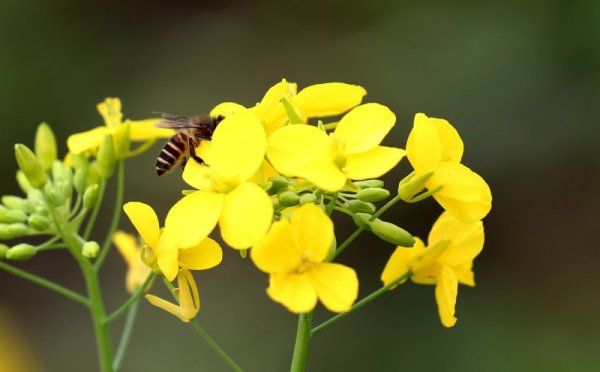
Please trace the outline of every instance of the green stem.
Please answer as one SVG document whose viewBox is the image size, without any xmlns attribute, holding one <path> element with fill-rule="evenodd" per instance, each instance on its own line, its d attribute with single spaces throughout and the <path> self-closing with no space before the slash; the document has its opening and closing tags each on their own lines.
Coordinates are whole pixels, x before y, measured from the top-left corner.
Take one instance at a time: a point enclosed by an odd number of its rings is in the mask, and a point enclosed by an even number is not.
<svg viewBox="0 0 600 372">
<path fill-rule="evenodd" d="M 88 240 L 96 221 L 103 198 L 105 193 L 106 185 L 106 180 L 101 180 L 99 187 L 98 198 L 86 227 L 82 236 L 84 240 Z"/>
<path fill-rule="evenodd" d="M 351 236 L 346 239 L 343 243 L 339 245 L 334 255 L 334 259 L 346 249 L 365 229 L 362 227 L 360 227 L 355 230 Z M 395 204 L 401 200 L 399 196 L 397 195 L 390 200 L 371 217 L 369 221 L 373 221 L 381 215 Z"/>
<path fill-rule="evenodd" d="M 76 292 L 39 276 L 30 273 L 21 269 L 12 266 L 4 262 L 0 261 L 0 269 L 4 270 L 14 275 L 49 289 L 53 291 L 77 302 L 83 305 L 88 306 L 89 302 L 87 298 Z"/>
<path fill-rule="evenodd" d="M 313 336 L 330 326 L 334 323 L 344 318 L 355 311 L 374 300 L 383 294 L 389 291 L 392 287 L 396 286 L 410 277 L 412 274 L 409 270 L 401 276 L 400 277 L 379 289 L 369 295 L 356 303 L 352 307 L 349 311 L 342 313 L 338 314 L 324 322 L 310 331 L 311 336 Z"/>
<path fill-rule="evenodd" d="M 116 320 L 132 306 L 137 303 L 139 299 L 145 291 L 154 277 L 154 274 L 151 272 L 143 283 L 124 304 L 107 317 L 105 321 L 108 323 L 110 323 Z"/>
<path fill-rule="evenodd" d="M 311 327 L 313 312 L 299 314 L 297 331 L 291 368 L 291 372 L 304 372 L 308 355 L 308 350 L 311 337 Z"/>
<path fill-rule="evenodd" d="M 200 335 L 209 345 L 229 366 L 233 370 L 237 372 L 243 371 L 239 365 L 228 355 L 208 333 L 201 325 L 197 319 L 193 319 L 191 322 L 194 328 Z M 169 290 L 175 300 L 179 302 L 178 296 L 175 293 L 175 289 L 172 283 L 163 276 L 162 278 L 165 285 Z"/>
<path fill-rule="evenodd" d="M 139 302 L 134 302 L 128 311 L 124 326 L 117 350 L 114 357 L 113 366 L 113 371 L 118 371 L 119 369 L 129 343 L 134 324 L 137 317 L 137 311 L 139 307 Z"/>
<path fill-rule="evenodd" d="M 112 244 L 112 237 L 120 221 L 123 201 L 124 187 L 124 161 L 119 161 L 117 165 L 117 188 L 114 207 L 113 214 L 110 226 L 103 244 L 101 248 L 100 253 L 94 265 L 94 269 L 98 271 L 106 258 Z"/>
<path fill-rule="evenodd" d="M 334 194 L 333 194 L 332 198 L 326 207 L 326 212 L 328 216 L 330 216 L 335 206 L 336 201 L 338 197 L 338 194 L 336 193 Z"/>
</svg>

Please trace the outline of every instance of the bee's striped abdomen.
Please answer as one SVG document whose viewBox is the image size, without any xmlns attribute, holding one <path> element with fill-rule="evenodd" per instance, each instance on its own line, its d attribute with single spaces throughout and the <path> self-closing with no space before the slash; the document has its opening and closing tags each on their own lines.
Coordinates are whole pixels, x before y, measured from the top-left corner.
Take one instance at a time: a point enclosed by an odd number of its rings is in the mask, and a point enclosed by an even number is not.
<svg viewBox="0 0 600 372">
<path fill-rule="evenodd" d="M 165 144 L 158 157 L 156 163 L 156 171 L 159 176 L 169 171 L 178 163 L 185 158 L 189 150 L 188 137 L 185 133 L 180 132 L 175 135 Z"/>
</svg>

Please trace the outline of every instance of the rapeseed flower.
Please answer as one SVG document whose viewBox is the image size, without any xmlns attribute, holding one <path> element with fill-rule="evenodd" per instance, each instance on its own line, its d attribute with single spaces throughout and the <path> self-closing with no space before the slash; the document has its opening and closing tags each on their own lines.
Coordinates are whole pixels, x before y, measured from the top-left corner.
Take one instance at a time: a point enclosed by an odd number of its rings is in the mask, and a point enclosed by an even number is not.
<svg viewBox="0 0 600 372">
<path fill-rule="evenodd" d="M 143 246 L 140 245 L 134 235 L 126 233 L 122 231 L 116 231 L 113 236 L 113 242 L 116 247 L 125 261 L 128 267 L 126 278 L 126 288 L 129 293 L 134 293 L 138 288 L 142 286 L 151 271 L 150 267 L 143 262 L 142 258 Z"/>
<path fill-rule="evenodd" d="M 195 281 L 190 271 L 186 269 L 181 269 L 177 275 L 178 283 L 178 288 L 175 289 L 175 295 L 177 296 L 178 304 L 175 304 L 151 294 L 146 294 L 145 297 L 151 304 L 168 312 L 177 317 L 184 322 L 188 322 L 194 318 L 200 309 L 200 299 L 198 289 Z"/>
</svg>

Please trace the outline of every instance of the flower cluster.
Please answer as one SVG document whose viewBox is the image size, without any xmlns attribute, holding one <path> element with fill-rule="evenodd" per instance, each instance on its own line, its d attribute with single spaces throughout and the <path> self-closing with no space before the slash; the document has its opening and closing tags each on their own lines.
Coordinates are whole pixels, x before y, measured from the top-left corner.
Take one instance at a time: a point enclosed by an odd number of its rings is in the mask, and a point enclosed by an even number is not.
<svg viewBox="0 0 600 372">
<path fill-rule="evenodd" d="M 443 325 L 454 325 L 454 310 L 458 282 L 474 286 L 472 262 L 483 246 L 483 229 L 481 220 L 491 209 L 491 192 L 483 179 L 461 163 L 463 144 L 457 132 L 447 121 L 417 114 L 405 149 L 380 145 L 395 125 L 396 117 L 388 107 L 377 103 L 362 103 L 366 91 L 362 87 L 343 83 L 316 84 L 298 91 L 296 84 L 283 80 L 270 88 L 259 103 L 250 108 L 233 102 L 218 104 L 209 115 L 225 117 L 218 125 L 210 141 L 202 140 L 195 151 L 205 162 L 188 161 L 183 174 L 184 181 L 192 187 L 169 211 L 162 231 L 152 207 L 132 201 L 124 208 L 150 252 L 142 254 L 147 264 L 171 281 L 179 274 L 180 285 L 195 287 L 188 269 L 206 269 L 217 265 L 221 259 L 219 243 L 207 237 L 218 227 L 222 241 L 245 256 L 248 249 L 256 267 L 269 275 L 268 296 L 294 313 L 307 313 L 314 309 L 318 299 L 332 312 L 349 312 L 357 297 L 359 284 L 356 272 L 350 267 L 332 261 L 354 238 L 349 239 L 338 246 L 331 217 L 334 211 L 351 216 L 360 232 L 365 231 L 397 247 L 382 275 L 383 284 L 392 288 L 409 276 L 417 283 L 436 284 L 436 296 Z M 428 246 L 397 225 L 379 219 L 382 213 L 400 200 L 412 203 L 422 200 L 431 195 L 446 210 L 433 227 Z M 398 194 L 379 210 L 375 205 L 391 196 L 378 178 L 392 170 L 406 156 L 415 170 L 398 183 Z M 184 314 L 196 314 L 189 310 L 177 312 L 172 307 L 153 299 L 153 303 L 185 319 Z M 180 303 L 194 303 L 191 297 L 197 290 L 180 291 Z M 185 260 L 192 258 L 204 261 L 191 264 Z"/>
</svg>

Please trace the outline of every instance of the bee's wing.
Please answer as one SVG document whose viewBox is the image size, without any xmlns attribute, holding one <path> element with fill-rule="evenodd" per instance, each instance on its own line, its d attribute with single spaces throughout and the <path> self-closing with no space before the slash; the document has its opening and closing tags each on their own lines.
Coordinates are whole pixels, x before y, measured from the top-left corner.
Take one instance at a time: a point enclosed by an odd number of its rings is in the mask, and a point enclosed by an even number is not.
<svg viewBox="0 0 600 372">
<path fill-rule="evenodd" d="M 188 117 L 183 116 L 179 116 L 166 113 L 156 112 L 152 113 L 157 113 L 162 115 L 162 119 L 153 126 L 158 128 L 181 129 L 185 129 L 196 128 L 199 126 L 195 122 Z"/>
</svg>

